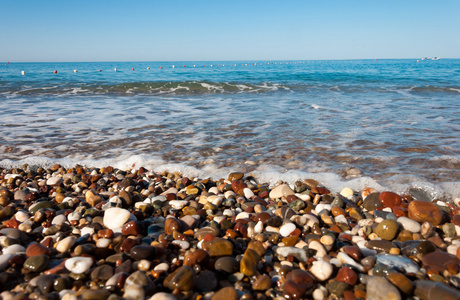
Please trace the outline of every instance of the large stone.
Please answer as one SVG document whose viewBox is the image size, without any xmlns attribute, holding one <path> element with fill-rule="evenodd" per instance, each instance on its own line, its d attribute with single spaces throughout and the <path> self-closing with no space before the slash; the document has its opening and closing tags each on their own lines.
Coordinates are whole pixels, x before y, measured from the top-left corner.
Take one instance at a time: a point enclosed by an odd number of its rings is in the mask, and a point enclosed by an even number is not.
<svg viewBox="0 0 460 300">
<path fill-rule="evenodd" d="M 398 231 L 398 224 L 396 221 L 392 220 L 385 220 L 380 223 L 377 226 L 374 231 L 380 237 L 385 240 L 393 240 L 395 237 Z"/>
<path fill-rule="evenodd" d="M 103 220 L 104 226 L 113 230 L 117 229 L 121 229 L 123 226 L 128 220 L 130 218 L 131 214 L 128 210 L 116 207 L 114 208 L 110 208 L 106 210 L 104 216 Z"/>
<path fill-rule="evenodd" d="M 408 207 L 408 214 L 409 218 L 421 223 L 425 222 L 429 222 L 431 224 L 435 226 L 441 224 L 443 217 L 442 213 L 433 203 L 415 200 L 410 203 Z"/>
<path fill-rule="evenodd" d="M 286 184 L 281 184 L 273 189 L 269 194 L 269 197 L 273 199 L 279 198 L 286 197 L 290 195 L 294 195 L 295 194 L 293 190 Z"/>
<path fill-rule="evenodd" d="M 294 298 L 296 299 L 301 298 L 312 293 L 315 286 L 316 286 L 316 282 L 313 276 L 309 273 L 303 270 L 299 269 L 295 269 L 286 275 L 286 280 L 284 286 L 284 290 Z"/>
<path fill-rule="evenodd" d="M 202 249 L 208 252 L 209 256 L 213 257 L 224 256 L 231 256 L 233 253 L 233 245 L 230 241 L 223 239 L 219 238 L 215 238 L 214 240 L 208 241 L 202 243 Z"/>
<path fill-rule="evenodd" d="M 401 296 L 397 288 L 393 285 L 386 279 L 384 277 L 376 276 L 368 276 L 367 278 L 366 291 L 367 289 L 366 299 L 381 300 L 400 300 Z"/>
<path fill-rule="evenodd" d="M 425 268 L 440 272 L 447 270 L 453 274 L 457 274 L 458 272 L 460 261 L 456 256 L 448 253 L 439 251 L 439 252 L 435 251 L 425 255 L 422 260 L 423 265 Z"/>
<path fill-rule="evenodd" d="M 189 291 L 194 287 L 195 283 L 195 273 L 192 268 L 186 266 L 182 266 L 166 277 L 163 283 L 163 285 L 171 290 L 177 289 L 183 291 Z"/>
<path fill-rule="evenodd" d="M 418 280 L 414 282 L 415 286 L 414 295 L 418 297 L 423 300 L 455 300 L 460 299 L 460 291 L 451 288 L 440 282 L 437 282 L 425 280 Z"/>
<path fill-rule="evenodd" d="M 398 194 L 391 192 L 381 192 L 379 196 L 379 202 L 385 207 L 389 207 L 393 209 L 393 207 L 398 206 L 401 204 L 401 198 Z"/>
<path fill-rule="evenodd" d="M 238 300 L 239 298 L 237 293 L 234 287 L 229 286 L 221 289 L 212 296 L 211 300 Z"/>
<path fill-rule="evenodd" d="M 247 249 L 244 254 L 241 260 L 240 265 L 240 272 L 247 276 L 252 276 L 256 273 L 257 269 L 258 261 L 259 263 L 260 258 L 259 254 L 254 250 L 250 249 Z"/>
</svg>

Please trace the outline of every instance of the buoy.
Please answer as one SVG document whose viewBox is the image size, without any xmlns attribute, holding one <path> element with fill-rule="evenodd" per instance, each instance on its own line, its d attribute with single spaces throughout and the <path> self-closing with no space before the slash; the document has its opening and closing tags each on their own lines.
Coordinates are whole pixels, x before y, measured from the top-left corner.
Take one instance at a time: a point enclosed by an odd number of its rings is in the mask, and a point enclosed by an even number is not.
<svg viewBox="0 0 460 300">
<path fill-rule="evenodd" d="M 417 60 L 417 64 L 419 61 L 420 60 Z"/>
<path fill-rule="evenodd" d="M 160 65 L 160 69 L 163 69 L 162 65 L 161 67 Z"/>
<path fill-rule="evenodd" d="M 134 68 L 131 69 L 134 70 Z"/>
<path fill-rule="evenodd" d="M 172 64 L 172 68 L 175 68 L 174 64 L 173 66 Z"/>
<path fill-rule="evenodd" d="M 186 66 L 187 65 L 183 65 L 184 69 Z"/>
<path fill-rule="evenodd" d="M 77 73 L 78 71 L 79 70 L 74 70 L 74 73 Z"/>
<path fill-rule="evenodd" d="M 53 70 L 55 71 L 52 73 L 57 74 L 57 70 Z"/>
<path fill-rule="evenodd" d="M 197 65 L 192 66 L 195 68 L 196 66 Z"/>
<path fill-rule="evenodd" d="M 24 75 L 27 73 L 25 71 L 21 71 L 21 74 Z"/>
<path fill-rule="evenodd" d="M 101 72 L 100 68 L 98 71 Z"/>
<path fill-rule="evenodd" d="M 150 68 L 151 67 L 147 67 L 148 71 Z"/>
</svg>

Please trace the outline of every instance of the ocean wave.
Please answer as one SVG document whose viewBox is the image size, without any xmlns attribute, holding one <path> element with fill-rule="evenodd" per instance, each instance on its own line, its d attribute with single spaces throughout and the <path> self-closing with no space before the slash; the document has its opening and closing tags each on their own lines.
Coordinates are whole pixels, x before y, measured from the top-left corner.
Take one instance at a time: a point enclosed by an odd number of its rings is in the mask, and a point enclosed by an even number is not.
<svg viewBox="0 0 460 300">
<path fill-rule="evenodd" d="M 16 161 L 5 159 L 0 161 L 0 167 L 8 169 L 15 168 L 21 168 L 25 165 L 36 167 L 50 167 L 56 164 L 69 168 L 78 164 L 92 168 L 99 168 L 107 166 L 125 170 L 136 169 L 141 167 L 158 172 L 178 172 L 190 178 L 210 178 L 214 179 L 225 178 L 233 171 L 242 171 L 253 176 L 260 183 L 272 185 L 281 180 L 293 185 L 297 180 L 314 179 L 334 193 L 340 192 L 343 188 L 348 187 L 358 192 L 366 188 L 372 188 L 380 192 L 391 191 L 401 194 L 409 194 L 414 190 L 422 191 L 433 200 L 438 199 L 448 202 L 460 197 L 460 182 L 432 182 L 412 174 L 398 174 L 385 179 L 380 179 L 369 176 L 359 176 L 347 178 L 333 172 L 311 172 L 299 170 L 286 170 L 278 166 L 268 165 L 261 165 L 250 171 L 246 170 L 242 166 L 220 167 L 216 165 L 211 161 L 199 168 L 182 163 L 173 163 L 166 161 L 159 157 L 126 154 L 119 157 L 103 159 L 80 158 L 76 159 L 69 157 L 58 159 L 43 157 L 29 157 Z"/>
</svg>

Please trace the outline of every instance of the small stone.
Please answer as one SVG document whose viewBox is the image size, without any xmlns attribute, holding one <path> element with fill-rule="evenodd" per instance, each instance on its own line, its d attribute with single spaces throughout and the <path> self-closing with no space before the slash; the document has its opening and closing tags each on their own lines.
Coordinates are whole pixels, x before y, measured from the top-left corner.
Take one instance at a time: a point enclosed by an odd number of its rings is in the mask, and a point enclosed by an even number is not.
<svg viewBox="0 0 460 300">
<path fill-rule="evenodd" d="M 314 261 L 311 268 L 310 269 L 311 274 L 319 281 L 324 281 L 330 278 L 331 274 L 332 276 L 333 269 L 332 265 L 328 262 L 326 261 L 321 260 L 317 261 Z"/>
<path fill-rule="evenodd" d="M 377 262 L 397 270 L 400 270 L 405 273 L 411 273 L 416 274 L 419 270 L 420 269 L 418 265 L 410 259 L 410 258 L 399 255 L 395 255 L 387 254 L 383 253 L 385 254 L 380 254 L 376 256 Z"/>
<path fill-rule="evenodd" d="M 354 286 L 358 280 L 358 277 L 356 273 L 351 268 L 347 267 L 343 267 L 341 268 L 340 268 L 337 274 L 336 279 L 338 281 L 344 282 L 352 286 Z"/>
<path fill-rule="evenodd" d="M 192 268 L 186 266 L 182 266 L 166 277 L 163 283 L 163 285 L 171 290 L 178 289 L 182 291 L 187 291 L 192 289 L 195 284 L 195 274 Z"/>
<path fill-rule="evenodd" d="M 263 275 L 259 275 L 253 283 L 252 286 L 253 290 L 260 291 L 265 291 L 271 288 L 272 286 L 271 278 L 268 275 L 264 274 Z"/>
<path fill-rule="evenodd" d="M 233 172 L 228 175 L 228 179 L 231 183 L 232 182 L 236 180 L 240 180 L 244 177 L 244 173 L 240 172 Z"/>
<path fill-rule="evenodd" d="M 103 220 L 104 226 L 108 228 L 113 230 L 122 228 L 123 226 L 128 220 L 130 218 L 131 214 L 128 210 L 116 207 L 114 208 L 110 208 L 106 210 L 104 216 Z"/>
<path fill-rule="evenodd" d="M 46 184 L 52 186 L 58 186 L 63 183 L 63 178 L 61 177 L 51 177 L 47 180 Z"/>
<path fill-rule="evenodd" d="M 397 222 L 401 224 L 403 228 L 404 229 L 409 231 L 413 233 L 417 233 L 421 231 L 421 225 L 417 222 L 409 218 L 405 217 L 399 217 L 397 220 Z"/>
<path fill-rule="evenodd" d="M 290 272 L 286 275 L 286 280 L 284 286 L 284 290 L 294 298 L 296 299 L 301 298 L 308 294 L 312 293 L 316 285 L 316 282 L 313 276 L 309 273 L 303 270 L 299 269 L 295 269 Z"/>
<path fill-rule="evenodd" d="M 165 222 L 165 233 L 168 234 L 173 234 L 174 231 L 180 231 L 181 229 L 181 225 L 179 221 L 179 220 L 176 219 L 171 217 L 168 217 Z"/>
<path fill-rule="evenodd" d="M 221 289 L 212 296 L 211 300 L 237 300 L 240 298 L 239 297 L 234 287 L 228 286 L 230 287 L 225 287 Z"/>
<path fill-rule="evenodd" d="M 255 251 L 251 249 L 247 249 L 244 254 L 240 262 L 240 272 L 247 276 L 252 276 L 256 273 L 257 269 L 258 261 L 259 263 L 260 258 L 259 254 Z"/>
<path fill-rule="evenodd" d="M 191 249 L 191 251 L 188 251 L 185 256 L 183 264 L 187 266 L 192 267 L 196 264 L 201 265 L 205 263 L 209 260 L 209 254 L 205 251 L 201 249 Z"/>
<path fill-rule="evenodd" d="M 343 297 L 346 290 L 347 290 L 351 287 L 346 283 L 341 281 L 337 281 L 334 280 L 330 281 L 326 284 L 326 287 L 329 293 L 337 296 L 338 297 Z"/>
<path fill-rule="evenodd" d="M 398 272 L 390 272 L 386 277 L 386 279 L 400 290 L 405 294 L 407 295 L 411 295 L 414 289 L 414 285 L 413 284 L 405 275 Z"/>
<path fill-rule="evenodd" d="M 451 274 L 457 274 L 458 272 L 460 261 L 455 255 L 450 254 L 446 252 L 440 252 L 436 251 L 425 255 L 422 260 L 423 266 L 428 269 L 442 273 L 444 270 L 448 270 Z"/>
<path fill-rule="evenodd" d="M 272 199 L 282 198 L 283 196 L 286 197 L 290 195 L 294 195 L 295 194 L 293 190 L 286 184 L 281 184 L 273 189 L 269 194 L 269 197 Z"/>
<path fill-rule="evenodd" d="M 231 256 L 233 253 L 233 245 L 230 241 L 223 239 L 219 238 L 215 238 L 214 240 L 208 241 L 202 243 L 202 249 L 208 252 L 209 256 L 213 257 L 222 256 Z"/>
<path fill-rule="evenodd" d="M 40 272 L 44 270 L 48 265 L 49 261 L 49 257 L 46 255 L 36 255 L 29 257 L 24 263 L 24 268 L 25 268 L 33 272 Z"/>
<path fill-rule="evenodd" d="M 64 253 L 71 249 L 76 242 L 77 238 L 74 236 L 69 236 L 60 241 L 58 243 L 56 246 L 56 250 L 61 253 Z"/>
<path fill-rule="evenodd" d="M 374 211 L 376 208 L 381 207 L 383 206 L 381 202 L 379 201 L 380 193 L 372 193 L 368 195 L 363 202 L 363 207 L 369 211 Z"/>
<path fill-rule="evenodd" d="M 376 276 L 369 276 L 367 278 L 366 291 L 367 289 L 366 297 L 367 299 L 384 300 L 400 300 L 401 296 L 397 288 L 393 285 L 386 279 L 384 277 Z"/>
<path fill-rule="evenodd" d="M 203 271 L 198 275 L 196 280 L 194 289 L 197 290 L 201 292 L 206 292 L 213 291 L 217 288 L 218 284 L 218 281 L 216 275 L 211 271 L 207 270 Z"/>
<path fill-rule="evenodd" d="M 435 282 L 427 280 L 417 280 L 414 282 L 415 286 L 414 295 L 418 297 L 423 300 L 441 300 L 439 299 L 448 300 L 453 300 L 460 299 L 460 293 L 458 290 L 451 288 L 444 284 L 439 282 Z"/>
<path fill-rule="evenodd" d="M 29 245 L 26 250 L 26 255 L 27 257 L 31 257 L 37 255 L 49 255 L 50 252 L 48 248 L 38 243 L 36 243 L 34 242 Z"/>
<path fill-rule="evenodd" d="M 239 267 L 239 265 L 237 261 L 234 257 L 222 257 L 218 259 L 217 259 L 215 263 L 214 267 L 216 271 L 220 271 L 228 274 L 232 274 L 238 271 Z"/>
<path fill-rule="evenodd" d="M 139 261 L 145 259 L 153 259 L 157 253 L 157 248 L 149 245 L 141 244 L 143 245 L 137 245 L 131 248 L 130 250 L 130 254 L 133 259 L 137 261 Z"/>
<path fill-rule="evenodd" d="M 90 257 L 74 257 L 70 258 L 65 261 L 65 265 L 66 269 L 73 273 L 80 274 L 85 273 L 91 267 L 93 263 L 93 259 Z"/>
<path fill-rule="evenodd" d="M 409 218 L 416 221 L 421 223 L 425 222 L 429 222 L 431 225 L 436 226 L 441 224 L 443 216 L 441 211 L 433 204 L 429 202 L 419 201 L 415 200 L 409 203 L 408 210 L 408 214 Z"/>
<path fill-rule="evenodd" d="M 292 223 L 286 223 L 280 227 L 280 233 L 283 237 L 287 237 L 288 236 L 296 229 L 296 225 Z"/>
<path fill-rule="evenodd" d="M 131 235 L 136 236 L 139 234 L 139 228 L 136 222 L 137 221 L 130 221 L 123 226 L 121 231 L 123 235 L 127 236 Z"/>
<path fill-rule="evenodd" d="M 148 300 L 177 300 L 177 298 L 173 295 L 169 293 L 161 292 L 157 292 Z"/>
<path fill-rule="evenodd" d="M 385 207 L 389 207 L 393 209 L 393 207 L 398 206 L 401 204 L 401 198 L 399 195 L 392 192 L 382 192 L 381 194 L 380 192 L 379 199 L 380 203 Z"/>
<path fill-rule="evenodd" d="M 398 231 L 398 224 L 396 221 L 392 220 L 385 220 L 380 223 L 377 226 L 374 231 L 378 236 L 385 240 L 393 240 L 396 235 Z"/>
<path fill-rule="evenodd" d="M 114 273 L 114 269 L 112 266 L 108 265 L 103 265 L 96 267 L 91 273 L 91 279 L 94 281 L 106 281 L 112 277 Z"/>
</svg>

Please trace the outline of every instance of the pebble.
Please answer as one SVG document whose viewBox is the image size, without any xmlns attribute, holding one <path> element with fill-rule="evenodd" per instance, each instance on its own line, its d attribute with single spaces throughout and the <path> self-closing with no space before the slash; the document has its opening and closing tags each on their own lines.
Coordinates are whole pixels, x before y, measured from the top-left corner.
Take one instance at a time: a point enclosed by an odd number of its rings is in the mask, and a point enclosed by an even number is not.
<svg viewBox="0 0 460 300">
<path fill-rule="evenodd" d="M 85 273 L 90 268 L 93 263 L 93 259 L 90 257 L 73 257 L 65 261 L 65 265 L 66 269 L 73 273 L 80 274 Z"/>
<path fill-rule="evenodd" d="M 286 237 L 290 235 L 296 228 L 295 224 L 291 223 L 287 223 L 283 225 L 282 225 L 280 229 L 279 228 L 279 233 L 284 237 Z"/>
<path fill-rule="evenodd" d="M 196 277 L 193 269 L 187 266 L 182 266 L 172 273 L 165 278 L 163 285 L 171 290 L 178 289 L 182 291 L 187 291 L 192 289 L 195 283 Z"/>
<path fill-rule="evenodd" d="M 103 221 L 104 226 L 110 229 L 114 230 L 122 228 L 125 223 L 127 222 L 131 215 L 131 214 L 128 210 L 121 208 L 116 207 L 114 208 L 110 208 L 105 211 Z"/>
<path fill-rule="evenodd" d="M 328 279 L 329 279 L 333 272 L 333 268 L 331 264 L 330 263 L 326 261 L 321 260 L 319 261 L 314 261 L 310 270 L 310 271 L 313 275 L 318 281 L 324 281 Z"/>
<path fill-rule="evenodd" d="M 367 277 L 366 292 L 366 299 L 385 300 L 400 300 L 401 296 L 397 288 L 393 285 L 386 279 L 384 277 L 374 276 Z"/>
<path fill-rule="evenodd" d="M 441 224 L 442 220 L 442 212 L 433 204 L 429 202 L 419 201 L 415 200 L 409 203 L 408 210 L 408 217 L 413 220 L 422 223 L 427 222 L 434 226 Z"/>
<path fill-rule="evenodd" d="M 407 217 L 399 217 L 397 220 L 398 223 L 401 224 L 402 228 L 409 231 L 413 233 L 419 233 L 421 230 L 421 226 L 418 222 L 411 219 Z"/>
</svg>

